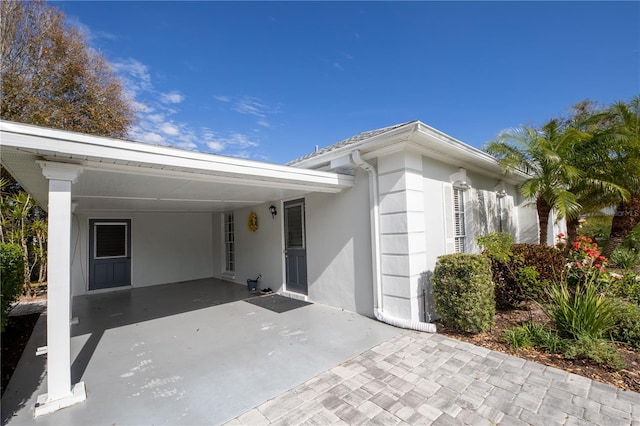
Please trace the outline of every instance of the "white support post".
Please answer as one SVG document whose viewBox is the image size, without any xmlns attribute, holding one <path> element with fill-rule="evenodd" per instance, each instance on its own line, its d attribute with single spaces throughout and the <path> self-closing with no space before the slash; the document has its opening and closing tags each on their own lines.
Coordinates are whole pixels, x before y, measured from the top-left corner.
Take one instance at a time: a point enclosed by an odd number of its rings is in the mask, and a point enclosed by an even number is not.
<svg viewBox="0 0 640 426">
<path fill-rule="evenodd" d="M 47 377 L 48 393 L 38 397 L 34 416 L 50 413 L 87 399 L 83 381 L 71 387 L 70 328 L 70 312 L 71 226 L 71 186 L 83 169 L 77 165 L 58 163 L 40 162 L 44 175 L 49 181 L 48 228 L 48 271 L 47 336 Z"/>
</svg>

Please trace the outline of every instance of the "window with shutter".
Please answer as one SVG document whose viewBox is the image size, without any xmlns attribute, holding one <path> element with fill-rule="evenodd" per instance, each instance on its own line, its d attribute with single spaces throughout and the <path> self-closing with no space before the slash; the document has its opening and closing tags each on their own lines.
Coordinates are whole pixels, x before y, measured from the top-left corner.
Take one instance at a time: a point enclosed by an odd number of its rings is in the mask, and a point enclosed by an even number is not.
<svg viewBox="0 0 640 426">
<path fill-rule="evenodd" d="M 464 201 L 464 191 L 455 187 L 453 190 L 454 218 L 455 244 L 455 253 L 463 253 L 465 250 L 465 224 Z"/>
</svg>

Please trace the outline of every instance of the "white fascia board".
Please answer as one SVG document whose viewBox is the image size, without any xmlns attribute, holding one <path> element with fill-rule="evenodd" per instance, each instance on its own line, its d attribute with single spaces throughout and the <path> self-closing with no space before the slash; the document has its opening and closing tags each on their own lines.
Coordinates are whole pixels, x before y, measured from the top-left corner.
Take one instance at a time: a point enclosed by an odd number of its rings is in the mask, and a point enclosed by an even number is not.
<svg viewBox="0 0 640 426">
<path fill-rule="evenodd" d="M 478 172 L 501 176 L 509 183 L 517 184 L 526 180 L 527 175 L 519 172 L 513 173 L 505 173 L 502 169 L 498 160 L 489 154 L 481 150 L 471 146 L 423 123 L 419 123 L 419 127 L 416 135 L 430 141 L 436 141 L 438 145 L 438 151 L 445 155 L 445 159 L 458 159 L 463 162 L 459 167 L 472 166 L 469 168 L 476 168 Z M 429 150 L 428 144 L 425 148 Z"/>
<path fill-rule="evenodd" d="M 353 186 L 354 180 L 352 176 L 320 171 L 311 170 L 203 153 L 182 150 L 83 134 L 16 123 L 0 120 L 1 144 L 19 148 L 59 153 L 64 156 L 99 159 L 104 163 L 140 163 L 158 166 L 153 169 L 175 168 L 188 169 L 194 173 L 202 172 L 233 177 L 241 177 L 272 182 L 290 182 L 296 185 L 312 184 L 321 187 L 329 186 L 339 190 Z M 149 167 L 139 167 L 146 171 Z"/>
</svg>

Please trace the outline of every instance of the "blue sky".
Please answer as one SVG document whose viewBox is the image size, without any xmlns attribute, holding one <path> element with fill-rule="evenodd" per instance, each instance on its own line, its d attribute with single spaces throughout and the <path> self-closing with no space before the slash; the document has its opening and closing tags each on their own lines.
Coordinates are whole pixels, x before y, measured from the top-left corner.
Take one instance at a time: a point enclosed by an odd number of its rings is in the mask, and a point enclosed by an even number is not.
<svg viewBox="0 0 640 426">
<path fill-rule="evenodd" d="M 606 104 L 640 94 L 640 2 L 134 2 L 50 2 L 65 13 L 72 24 L 83 28 L 92 47 L 98 49 L 114 67 L 139 110 L 139 120 L 128 139 L 278 163 L 283 163 L 361 132 L 417 119 L 479 149 L 501 130 L 521 125 L 542 125 L 546 120 L 566 113 L 572 105 L 586 98 Z"/>
</svg>

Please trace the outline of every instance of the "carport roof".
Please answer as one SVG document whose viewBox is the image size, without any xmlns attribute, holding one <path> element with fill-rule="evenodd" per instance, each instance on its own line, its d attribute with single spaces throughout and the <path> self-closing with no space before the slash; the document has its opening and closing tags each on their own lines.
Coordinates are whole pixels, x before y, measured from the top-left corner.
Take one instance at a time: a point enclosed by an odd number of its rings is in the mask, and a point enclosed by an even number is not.
<svg viewBox="0 0 640 426">
<path fill-rule="evenodd" d="M 46 209 L 48 202 L 48 183 L 42 172 L 42 162 L 68 163 L 77 165 L 83 170 L 72 189 L 72 198 L 79 212 L 105 211 L 226 211 L 242 207 L 296 197 L 311 192 L 337 193 L 353 185 L 353 177 L 343 174 L 298 168 L 223 156 L 120 140 L 34 126 L 0 120 L 0 156 L 2 164 L 25 189 Z"/>
</svg>

